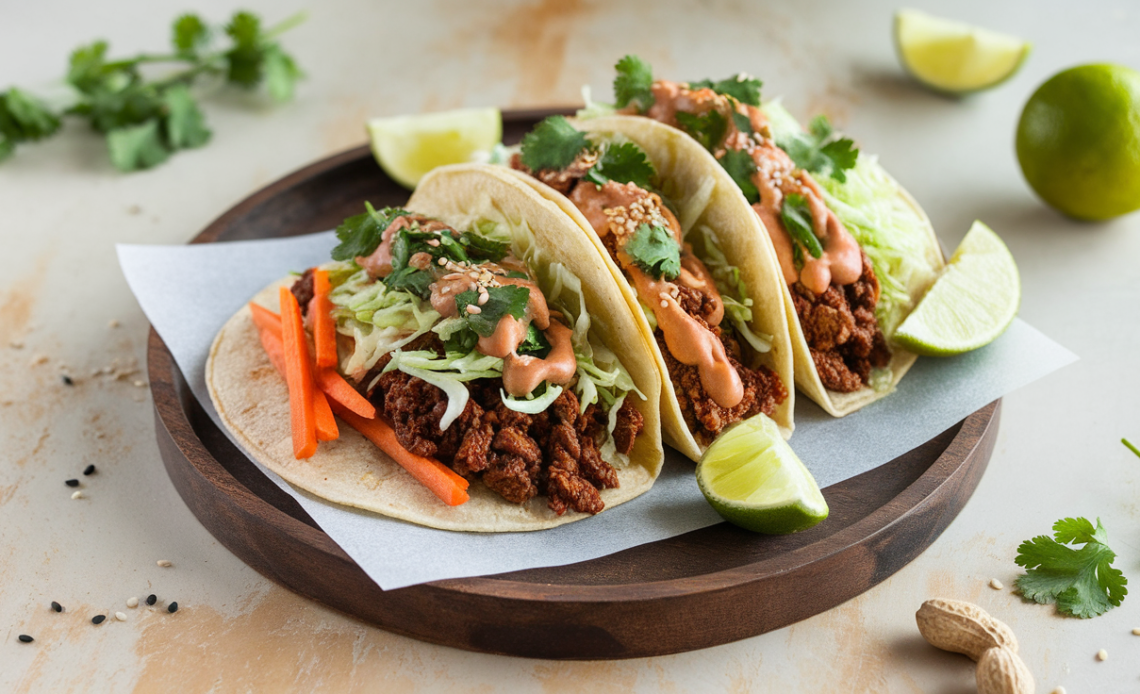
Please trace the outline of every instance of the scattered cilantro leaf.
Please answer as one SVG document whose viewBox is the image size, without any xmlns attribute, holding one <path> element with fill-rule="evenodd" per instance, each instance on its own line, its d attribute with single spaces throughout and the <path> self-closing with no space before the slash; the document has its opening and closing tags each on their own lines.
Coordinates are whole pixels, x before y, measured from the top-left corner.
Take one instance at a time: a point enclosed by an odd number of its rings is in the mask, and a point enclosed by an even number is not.
<svg viewBox="0 0 1140 694">
<path fill-rule="evenodd" d="M 735 150 L 729 149 L 718 160 L 723 168 L 727 171 L 741 190 L 750 205 L 759 202 L 760 198 L 759 191 L 751 179 L 757 170 L 756 164 L 749 153 L 743 150 Z"/>
<path fill-rule="evenodd" d="M 165 161 L 170 156 L 170 151 L 163 142 L 160 131 L 160 119 L 149 119 L 141 124 L 118 128 L 107 132 L 107 141 L 111 162 L 119 170 L 126 171 L 149 168 Z"/>
<path fill-rule="evenodd" d="M 624 108 L 631 104 L 635 105 L 639 113 L 643 113 L 656 102 L 651 89 L 653 81 L 652 67 L 635 55 L 626 55 L 615 64 L 616 75 L 613 86 L 617 108 Z"/>
<path fill-rule="evenodd" d="M 180 54 L 191 56 L 196 55 L 199 51 L 207 46 L 210 40 L 210 29 L 197 14 L 188 13 L 177 18 L 172 26 L 172 44 L 175 50 Z"/>
<path fill-rule="evenodd" d="M 537 328 L 533 323 L 529 323 L 527 327 L 527 332 L 524 339 L 517 348 L 516 352 L 521 355 L 525 355 L 534 356 L 540 359 L 545 359 L 549 354 L 552 348 L 542 331 Z"/>
<path fill-rule="evenodd" d="M 205 124 L 204 118 L 196 103 L 185 85 L 175 85 L 164 92 L 164 101 L 167 111 L 165 122 L 166 137 L 172 149 L 194 148 L 202 146 L 208 142 L 212 134 Z"/>
<path fill-rule="evenodd" d="M 293 58 L 282 50 L 279 45 L 273 44 L 265 50 L 264 57 L 266 86 L 271 96 L 278 101 L 287 101 L 292 98 L 296 83 L 305 76 L 296 64 Z"/>
<path fill-rule="evenodd" d="M 60 127 L 60 119 L 47 108 L 41 101 L 17 88 L 12 88 L 0 94 L 0 161 L 13 153 L 16 145 L 22 142 L 35 141 L 54 134 Z"/>
<path fill-rule="evenodd" d="M 785 197 L 781 210 L 781 219 L 786 229 L 794 241 L 803 246 L 813 257 L 819 259 L 822 255 L 822 246 L 813 231 L 812 217 L 806 200 L 802 195 L 793 193 Z"/>
<path fill-rule="evenodd" d="M 377 212 L 370 203 L 365 202 L 367 212 L 346 219 L 336 228 L 336 235 L 341 243 L 332 250 L 331 257 L 335 260 L 351 260 L 359 256 L 369 256 L 381 242 L 383 231 L 398 217 L 410 213 L 400 208 L 385 208 Z"/>
<path fill-rule="evenodd" d="M 430 272 L 406 265 L 388 274 L 382 281 L 388 289 L 406 291 L 426 300 L 430 297 L 430 285 L 434 281 Z"/>
<path fill-rule="evenodd" d="M 1122 438 L 1121 441 L 1126 447 L 1139 457 L 1140 457 L 1140 450 L 1126 438 Z"/>
<path fill-rule="evenodd" d="M 450 353 L 459 353 L 466 354 L 474 350 L 480 336 L 469 327 L 465 325 L 463 328 L 455 331 L 443 342 L 445 352 Z"/>
<path fill-rule="evenodd" d="M 479 294 L 476 290 L 470 289 L 456 295 L 456 305 L 460 316 L 464 317 L 470 327 L 481 337 L 488 337 L 493 334 L 500 320 L 505 316 L 509 315 L 517 319 L 523 318 L 529 301 L 530 291 L 528 287 L 515 285 L 487 287 L 488 299 L 481 307 L 478 303 Z M 480 313 L 468 313 L 466 309 L 468 305 L 479 306 Z"/>
<path fill-rule="evenodd" d="M 747 115 L 740 113 L 734 110 L 732 113 L 733 120 L 736 127 L 739 131 L 746 134 L 750 134 L 754 132 L 751 120 Z"/>
<path fill-rule="evenodd" d="M 1127 594 L 1127 580 L 1120 570 L 1111 566 L 1117 555 L 1107 546 L 1107 532 L 1098 518 L 1095 529 L 1088 519 L 1082 517 L 1061 519 L 1054 524 L 1054 539 L 1042 534 L 1019 545 L 1016 563 L 1028 570 L 1016 580 L 1016 586 L 1023 597 L 1041 604 L 1055 602 L 1059 611 L 1077 617 L 1086 618 L 1100 615 L 1122 602 Z M 1074 549 L 1066 544 L 1084 544 L 1081 549 Z"/>
<path fill-rule="evenodd" d="M 680 246 L 672 234 L 664 227 L 657 225 L 652 226 L 642 223 L 623 247 L 624 252 L 629 255 L 640 268 L 659 281 L 663 277 L 668 280 L 674 280 L 680 273 Z"/>
<path fill-rule="evenodd" d="M 591 146 L 584 134 L 575 129 L 563 115 L 549 117 L 540 122 L 533 130 L 523 137 L 520 156 L 522 163 L 533 171 L 548 169 L 560 170 L 570 165 L 581 152 Z"/>
<path fill-rule="evenodd" d="M 758 107 L 760 103 L 760 92 L 762 85 L 761 81 L 744 73 L 740 73 L 735 76 L 715 82 L 707 79 L 689 83 L 690 89 L 708 88 L 719 94 L 731 97 L 742 103 Z"/>
<path fill-rule="evenodd" d="M 591 167 L 584 178 L 598 185 L 604 185 L 607 181 L 612 180 L 622 183 L 633 183 L 644 189 L 651 188 L 651 180 L 656 174 L 655 168 L 648 160 L 644 151 L 637 145 L 631 142 L 624 142 L 619 144 L 611 144 L 605 148 L 597 163 Z"/>
<path fill-rule="evenodd" d="M 826 116 L 819 115 L 810 122 L 808 132 L 795 134 L 778 140 L 777 144 L 788 153 L 798 168 L 814 173 L 829 175 L 836 180 L 842 182 L 846 181 L 845 170 L 855 167 L 858 156 L 858 150 L 850 138 L 838 138 Z"/>
<path fill-rule="evenodd" d="M 703 114 L 697 115 L 680 111 L 676 113 L 678 123 L 682 129 L 695 139 L 707 150 L 712 151 L 719 146 L 727 130 L 727 124 L 724 116 L 714 109 Z"/>
<path fill-rule="evenodd" d="M 509 251 L 509 243 L 496 241 L 486 236 L 469 232 L 464 232 L 459 236 L 458 241 L 466 250 L 467 255 L 472 258 L 489 260 L 495 262 L 501 260 Z"/>
</svg>

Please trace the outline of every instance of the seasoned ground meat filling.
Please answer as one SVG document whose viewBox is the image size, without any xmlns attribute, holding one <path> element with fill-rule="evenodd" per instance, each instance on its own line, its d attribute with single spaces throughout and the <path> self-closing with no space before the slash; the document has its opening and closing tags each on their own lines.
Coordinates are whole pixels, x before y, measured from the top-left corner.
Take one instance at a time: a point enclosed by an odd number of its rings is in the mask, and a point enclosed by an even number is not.
<svg viewBox="0 0 1140 694">
<path fill-rule="evenodd" d="M 874 311 L 879 295 L 879 285 L 868 257 L 862 254 L 863 274 L 855 283 L 842 286 L 831 285 L 824 293 L 816 295 L 798 282 L 792 286 L 792 298 L 815 364 L 825 388 L 839 392 L 852 392 L 860 389 L 869 379 L 872 368 L 881 368 L 888 365 L 891 355 L 884 336 L 875 318 Z"/>
<path fill-rule="evenodd" d="M 291 290 L 299 305 L 303 317 L 306 316 L 309 305 L 314 296 L 314 270 L 317 268 L 309 268 L 295 281 L 291 288 Z"/>
</svg>

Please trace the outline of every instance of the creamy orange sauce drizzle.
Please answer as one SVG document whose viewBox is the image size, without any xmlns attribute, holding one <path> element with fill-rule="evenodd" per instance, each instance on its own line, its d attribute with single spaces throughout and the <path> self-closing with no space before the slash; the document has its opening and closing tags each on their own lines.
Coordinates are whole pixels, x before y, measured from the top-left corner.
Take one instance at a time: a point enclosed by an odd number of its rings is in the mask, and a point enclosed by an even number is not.
<svg viewBox="0 0 1140 694">
<path fill-rule="evenodd" d="M 504 358 L 503 379 L 503 388 L 507 393 L 517 396 L 529 394 L 544 381 L 559 385 L 564 385 L 570 382 L 576 374 L 577 368 L 576 361 L 571 340 L 572 332 L 568 327 L 557 322 L 552 322 L 544 333 L 552 348 L 545 359 L 530 355 L 519 355 L 513 351 Z M 515 322 L 507 316 L 499 323 Z"/>
<path fill-rule="evenodd" d="M 719 338 L 698 320 L 688 314 L 677 301 L 677 285 L 700 291 L 714 306 L 708 318 L 708 325 L 719 325 L 723 317 L 723 303 L 709 271 L 683 241 L 679 223 L 658 196 L 633 185 L 611 181 L 600 187 L 583 180 L 572 191 L 570 198 L 603 239 L 612 234 L 617 236 L 617 261 L 631 280 L 640 299 L 653 309 L 670 353 L 681 363 L 697 366 L 702 385 L 711 398 L 720 406 L 731 409 L 742 401 L 744 390 L 739 374 L 731 363 Z M 681 272 L 675 281 L 652 279 L 621 249 L 644 219 L 646 224 L 651 216 L 654 222 L 664 224 L 681 247 Z"/>
</svg>

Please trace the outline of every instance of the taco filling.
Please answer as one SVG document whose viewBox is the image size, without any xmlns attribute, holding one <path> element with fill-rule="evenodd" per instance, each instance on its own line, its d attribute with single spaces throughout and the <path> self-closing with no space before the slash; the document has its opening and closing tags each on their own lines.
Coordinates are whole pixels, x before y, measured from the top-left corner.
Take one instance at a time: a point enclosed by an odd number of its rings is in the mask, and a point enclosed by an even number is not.
<svg viewBox="0 0 1140 694">
<path fill-rule="evenodd" d="M 669 201 L 655 184 L 656 173 L 643 150 L 632 142 L 601 138 L 596 143 L 574 128 L 566 119 L 556 115 L 537 126 L 510 160 L 510 166 L 536 178 L 566 196 L 590 224 L 610 256 L 634 289 L 662 354 L 685 421 L 693 435 L 706 445 L 727 426 L 759 413 L 770 415 L 788 396 L 786 385 L 768 366 L 750 367 L 752 353 L 769 350 L 767 339 L 750 331 L 751 302 L 735 268 L 727 264 L 711 230 L 699 230 L 689 244 Z M 717 267 L 715 274 L 694 250 L 694 242 Z"/>
<path fill-rule="evenodd" d="M 568 510 L 594 514 L 605 507 L 598 490 L 620 486 L 614 465 L 625 465 L 645 422 L 631 400 L 641 396 L 618 358 L 588 335 L 589 317 L 570 289 L 553 298 L 543 295 L 525 262 L 511 254 L 510 240 L 496 239 L 492 225 L 461 231 L 433 218 L 399 209 L 375 210 L 369 205 L 367 213 L 348 219 L 337 231 L 342 242 L 333 252 L 334 261 L 321 267 L 329 274 L 339 353 L 339 371 L 376 406 L 378 415 L 390 421 L 400 446 L 416 455 L 438 460 L 468 480 L 477 481 L 517 505 L 544 494 L 550 509 L 560 516 Z M 293 283 L 292 292 L 306 311 L 313 294 L 313 268 Z M 567 288 L 577 279 L 563 269 Z"/>
</svg>

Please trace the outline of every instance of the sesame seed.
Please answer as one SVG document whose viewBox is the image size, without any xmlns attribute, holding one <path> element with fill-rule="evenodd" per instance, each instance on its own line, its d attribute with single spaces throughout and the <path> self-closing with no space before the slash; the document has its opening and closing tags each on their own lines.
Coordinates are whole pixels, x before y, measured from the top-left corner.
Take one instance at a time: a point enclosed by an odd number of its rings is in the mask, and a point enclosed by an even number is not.
<svg viewBox="0 0 1140 694">
<path fill-rule="evenodd" d="M 91 621 L 93 624 L 98 625 L 105 621 L 106 617 L 107 616 L 99 614 L 92 618 Z"/>
<path fill-rule="evenodd" d="M 1096 659 L 1102 662 L 1108 660 L 1108 652 L 1104 649 L 1100 649 L 1096 655 Z"/>
<path fill-rule="evenodd" d="M 136 380 L 132 382 L 135 387 L 143 387 L 146 385 L 145 381 L 140 380 Z"/>
<path fill-rule="evenodd" d="M 139 603 L 139 599 L 136 597 L 130 597 L 126 602 L 127 607 L 132 609 L 137 607 Z"/>
<path fill-rule="evenodd" d="M 1002 590 L 1004 587 L 1003 583 L 997 578 L 992 578 L 989 582 L 989 586 L 993 589 L 998 590 Z"/>
<path fill-rule="evenodd" d="M 661 308 L 667 308 L 668 306 L 668 301 L 664 300 L 663 299 L 660 303 Z"/>
<path fill-rule="evenodd" d="M 70 487 L 78 487 L 80 483 L 78 479 L 71 479 L 65 480 L 65 484 Z"/>
<path fill-rule="evenodd" d="M 489 299 L 489 293 L 485 291 L 481 292 L 477 300 L 478 305 L 482 306 L 486 304 Z"/>
<path fill-rule="evenodd" d="M 156 560 L 156 566 L 164 568 L 168 568 L 172 566 L 172 562 L 168 560 Z"/>
<path fill-rule="evenodd" d="M 170 603 L 167 609 L 169 613 L 174 613 L 178 611 L 179 607 L 177 601 Z"/>
<path fill-rule="evenodd" d="M 29 635 L 25 634 L 21 634 L 18 636 L 18 640 L 23 643 L 30 643 L 34 641 L 34 638 Z"/>
<path fill-rule="evenodd" d="M 96 466 L 93 464 L 89 464 L 83 471 L 82 475 L 88 476 L 96 472 Z"/>
<path fill-rule="evenodd" d="M 1140 636 L 1140 626 L 1136 628 L 1132 629 L 1132 634 L 1135 635 Z"/>
<path fill-rule="evenodd" d="M 119 621 L 126 621 L 127 617 L 126 616 L 123 612 L 119 611 L 115 613 L 115 618 Z"/>
<path fill-rule="evenodd" d="M 1058 686 L 1050 693 L 1053 694 L 1068 694 L 1063 686 Z"/>
<path fill-rule="evenodd" d="M 447 265 L 448 260 L 445 258 L 441 257 L 440 259 L 439 257 L 438 263 L 441 267 Z"/>
<path fill-rule="evenodd" d="M 63 608 L 60 603 L 56 602 L 55 600 L 50 603 L 53 611 L 59 613 L 63 611 Z"/>
<path fill-rule="evenodd" d="M 158 597 L 154 594 L 150 594 L 146 599 L 146 604 L 152 606 L 156 603 Z"/>
<path fill-rule="evenodd" d="M 466 311 L 470 314 L 480 314 L 482 309 L 476 305 L 470 304 L 466 306 Z"/>
<path fill-rule="evenodd" d="M 441 242 L 437 239 L 429 239 L 428 241 L 427 239 L 427 244 L 432 247 L 439 247 Z"/>
<path fill-rule="evenodd" d="M 74 382 L 72 378 L 65 374 L 62 377 L 62 381 L 65 385 L 69 386 L 73 386 Z"/>
<path fill-rule="evenodd" d="M 82 491 L 76 491 L 71 495 L 71 499 L 75 500 L 84 498 L 84 495 Z"/>
</svg>

